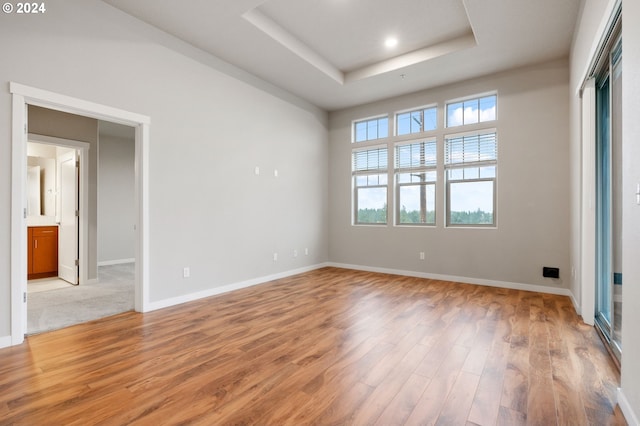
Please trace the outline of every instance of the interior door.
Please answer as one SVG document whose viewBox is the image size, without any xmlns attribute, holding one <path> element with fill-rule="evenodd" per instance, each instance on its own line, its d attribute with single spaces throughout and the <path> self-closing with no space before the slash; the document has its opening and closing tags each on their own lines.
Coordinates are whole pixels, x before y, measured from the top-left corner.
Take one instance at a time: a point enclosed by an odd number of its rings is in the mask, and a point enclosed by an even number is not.
<svg viewBox="0 0 640 426">
<path fill-rule="evenodd" d="M 74 285 L 78 285 L 78 267 L 77 263 L 78 257 L 78 186 L 79 178 L 77 162 L 78 155 L 75 149 L 63 154 L 58 157 L 58 169 L 60 173 L 59 187 L 60 201 L 59 234 L 59 250 L 58 257 L 59 263 L 58 272 L 60 278 Z"/>
</svg>

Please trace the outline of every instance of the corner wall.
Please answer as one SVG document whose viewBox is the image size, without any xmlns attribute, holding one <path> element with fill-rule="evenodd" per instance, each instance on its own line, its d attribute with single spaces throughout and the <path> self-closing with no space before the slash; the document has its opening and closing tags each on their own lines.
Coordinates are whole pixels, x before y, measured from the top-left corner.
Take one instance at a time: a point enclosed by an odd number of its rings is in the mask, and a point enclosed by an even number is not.
<svg viewBox="0 0 640 426">
<path fill-rule="evenodd" d="M 119 137 L 101 135 L 99 143 L 98 168 L 97 229 L 98 242 L 97 249 L 97 265 L 119 263 L 135 258 L 135 169 L 135 138 L 127 139 Z"/>
<path fill-rule="evenodd" d="M 565 59 L 506 72 L 331 113 L 330 118 L 330 191 L 329 257 L 332 262 L 368 268 L 372 267 L 457 278 L 475 282 L 482 280 L 504 284 L 539 286 L 568 295 L 571 272 L 569 261 L 569 165 L 568 88 L 568 63 Z M 438 157 L 443 158 L 443 134 L 465 131 L 461 129 L 443 129 L 443 108 L 447 100 L 494 91 L 498 91 L 498 121 L 486 124 L 498 130 L 497 229 L 467 228 L 448 228 L 444 226 L 445 198 L 442 172 L 436 190 L 436 227 L 393 226 L 393 216 L 387 226 L 352 226 L 351 150 L 358 145 L 351 143 L 351 126 L 353 120 L 386 114 L 393 120 L 393 112 L 438 103 Z M 542 266 L 560 267 L 560 281 L 542 277 Z M 425 251 L 426 261 L 419 260 L 419 251 Z M 391 191 L 393 177 L 391 172 L 389 178 Z"/>
</svg>

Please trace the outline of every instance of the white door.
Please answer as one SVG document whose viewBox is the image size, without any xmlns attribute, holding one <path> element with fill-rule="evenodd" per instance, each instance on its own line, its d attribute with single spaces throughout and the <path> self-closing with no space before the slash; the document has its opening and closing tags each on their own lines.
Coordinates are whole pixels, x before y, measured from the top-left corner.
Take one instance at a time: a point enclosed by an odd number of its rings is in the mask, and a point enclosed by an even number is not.
<svg viewBox="0 0 640 426">
<path fill-rule="evenodd" d="M 58 169 L 60 172 L 59 190 L 60 200 L 60 209 L 58 263 L 59 261 L 58 274 L 60 278 L 74 285 L 78 284 L 78 218 L 77 214 L 78 208 L 78 177 L 77 156 L 76 149 L 69 152 L 58 156 Z"/>
</svg>

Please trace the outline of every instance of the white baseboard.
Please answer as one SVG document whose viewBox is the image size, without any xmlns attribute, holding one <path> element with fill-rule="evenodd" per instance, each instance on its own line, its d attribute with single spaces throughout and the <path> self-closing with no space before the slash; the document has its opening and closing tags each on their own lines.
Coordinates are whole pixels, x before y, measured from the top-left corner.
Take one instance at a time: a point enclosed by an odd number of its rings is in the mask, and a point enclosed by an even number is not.
<svg viewBox="0 0 640 426">
<path fill-rule="evenodd" d="M 447 281 L 504 288 L 567 296 L 574 300 L 572 294 L 568 289 L 551 287 L 529 284 L 517 283 L 465 277 L 435 274 L 419 272 L 357 265 L 345 264 L 329 262 L 327 266 L 371 272 L 387 273 L 388 274 L 414 277 Z"/>
<path fill-rule="evenodd" d="M 130 263 L 134 263 L 136 259 L 134 258 L 130 258 L 126 259 L 120 259 L 104 261 L 100 261 L 96 264 L 99 266 L 106 266 L 113 265 Z"/>
<path fill-rule="evenodd" d="M 198 292 L 154 302 L 149 302 L 148 309 L 144 310 L 147 312 L 172 306 L 208 297 L 225 293 L 236 290 L 261 284 L 271 281 L 315 270 L 329 265 L 325 263 L 310 266 L 252 279 L 219 287 L 213 288 Z"/>
<path fill-rule="evenodd" d="M 618 404 L 622 412 L 625 417 L 625 419 L 630 426 L 640 426 L 639 419 L 637 415 L 633 410 L 622 389 L 618 387 L 617 398 Z"/>
<path fill-rule="evenodd" d="M 13 341 L 11 336 L 4 336 L 0 337 L 0 348 L 4 348 L 7 347 L 12 346 Z"/>
<path fill-rule="evenodd" d="M 578 315 L 582 317 L 582 312 L 580 303 L 577 301 L 573 293 L 569 289 L 569 296 L 576 312 Z"/>
</svg>

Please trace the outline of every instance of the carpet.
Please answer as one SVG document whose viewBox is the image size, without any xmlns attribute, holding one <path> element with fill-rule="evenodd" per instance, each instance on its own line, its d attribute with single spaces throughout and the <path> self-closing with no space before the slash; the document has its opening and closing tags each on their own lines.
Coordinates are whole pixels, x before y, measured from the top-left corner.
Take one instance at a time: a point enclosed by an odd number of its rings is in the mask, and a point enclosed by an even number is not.
<svg viewBox="0 0 640 426">
<path fill-rule="evenodd" d="M 57 329 L 129 311 L 134 309 L 134 291 L 135 263 L 121 264 L 98 267 L 98 283 L 81 285 L 72 287 L 28 294 L 28 301 L 27 305 L 28 315 L 27 334 L 35 334 Z"/>
</svg>

